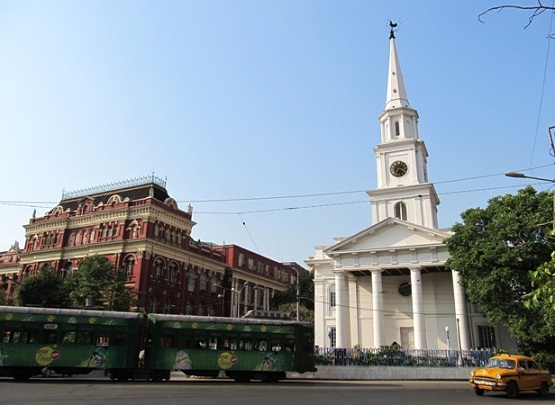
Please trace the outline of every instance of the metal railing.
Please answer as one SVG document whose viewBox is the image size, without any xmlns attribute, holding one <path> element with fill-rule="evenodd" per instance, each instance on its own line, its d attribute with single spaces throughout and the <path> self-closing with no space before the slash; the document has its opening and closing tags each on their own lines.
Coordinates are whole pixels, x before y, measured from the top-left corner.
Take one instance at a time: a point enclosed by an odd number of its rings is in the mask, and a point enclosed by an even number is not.
<svg viewBox="0 0 555 405">
<path fill-rule="evenodd" d="M 341 348 L 323 348 L 317 347 L 315 350 L 315 364 L 320 365 L 343 366 L 388 366 L 423 367 L 480 367 L 486 364 L 492 354 L 491 350 L 428 350 L 379 348 L 375 349 L 353 348 L 339 349 Z"/>
</svg>

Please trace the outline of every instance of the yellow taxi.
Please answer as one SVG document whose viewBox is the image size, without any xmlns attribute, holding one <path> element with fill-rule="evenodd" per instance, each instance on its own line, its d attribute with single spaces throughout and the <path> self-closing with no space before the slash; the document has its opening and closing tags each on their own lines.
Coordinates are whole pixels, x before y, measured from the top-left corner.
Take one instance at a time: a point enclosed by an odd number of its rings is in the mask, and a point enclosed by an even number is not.
<svg viewBox="0 0 555 405">
<path fill-rule="evenodd" d="M 472 370 L 470 379 L 470 383 L 473 388 L 476 395 L 482 396 L 485 391 L 505 391 L 508 398 L 515 398 L 520 391 L 536 391 L 541 396 L 546 395 L 553 383 L 551 373 L 546 370 L 542 370 L 532 358 L 526 356 L 505 354 L 491 357 L 485 367 Z"/>
</svg>

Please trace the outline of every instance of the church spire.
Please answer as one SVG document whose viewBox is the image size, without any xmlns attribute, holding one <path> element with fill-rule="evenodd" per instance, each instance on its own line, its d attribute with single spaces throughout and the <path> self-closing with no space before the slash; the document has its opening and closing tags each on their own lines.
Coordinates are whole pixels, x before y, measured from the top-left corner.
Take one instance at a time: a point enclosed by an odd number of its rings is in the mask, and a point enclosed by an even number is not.
<svg viewBox="0 0 555 405">
<path fill-rule="evenodd" d="M 390 28 L 391 26 L 389 41 L 390 39 L 389 67 L 388 76 L 387 97 L 385 110 L 402 107 L 408 107 L 409 105 L 402 74 L 396 50 L 394 29 L 398 24 L 390 22 Z"/>
</svg>

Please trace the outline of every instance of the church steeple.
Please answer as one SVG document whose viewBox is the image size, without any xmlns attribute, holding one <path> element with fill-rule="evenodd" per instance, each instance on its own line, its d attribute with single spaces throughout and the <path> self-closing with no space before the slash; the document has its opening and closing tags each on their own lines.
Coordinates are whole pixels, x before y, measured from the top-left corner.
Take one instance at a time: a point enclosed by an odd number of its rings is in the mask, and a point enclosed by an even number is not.
<svg viewBox="0 0 555 405">
<path fill-rule="evenodd" d="M 408 107 L 409 105 L 403 78 L 397 54 L 395 42 L 395 36 L 393 28 L 398 25 L 390 22 L 391 29 L 389 38 L 390 42 L 389 62 L 388 81 L 387 91 L 386 110 L 402 107 Z"/>
<path fill-rule="evenodd" d="M 388 74 L 386 108 L 379 118 L 381 126 L 381 143 L 374 148 L 377 165 L 377 189 L 368 192 L 371 200 L 372 210 L 372 220 L 374 224 L 388 218 L 393 217 L 431 228 L 437 228 L 437 207 L 440 202 L 433 185 L 428 182 L 427 163 L 428 154 L 424 141 L 419 139 L 418 126 L 419 117 L 417 111 L 409 106 L 396 48 L 394 29 L 397 25 L 390 22 L 390 48 Z"/>
</svg>

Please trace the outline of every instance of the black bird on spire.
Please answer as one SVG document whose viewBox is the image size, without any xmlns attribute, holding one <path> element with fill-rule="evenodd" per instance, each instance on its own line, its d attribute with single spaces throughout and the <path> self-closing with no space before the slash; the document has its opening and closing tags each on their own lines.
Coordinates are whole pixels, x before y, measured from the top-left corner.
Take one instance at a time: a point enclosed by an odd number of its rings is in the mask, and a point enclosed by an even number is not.
<svg viewBox="0 0 555 405">
<path fill-rule="evenodd" d="M 389 24 L 390 28 L 390 35 L 389 39 L 391 39 L 395 38 L 394 29 L 395 28 L 398 26 L 398 23 L 393 23 L 390 19 Z"/>
</svg>

